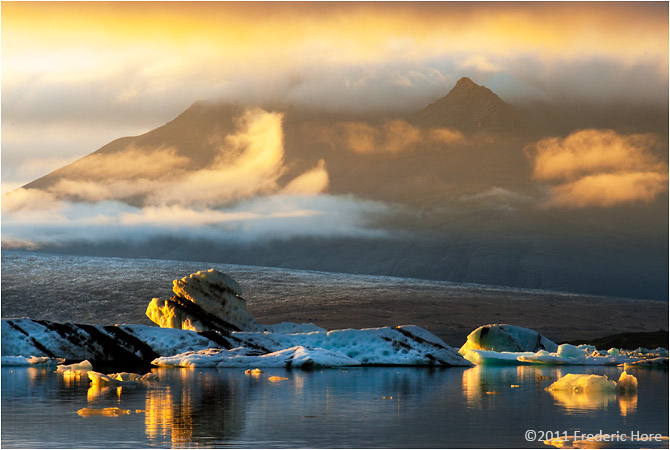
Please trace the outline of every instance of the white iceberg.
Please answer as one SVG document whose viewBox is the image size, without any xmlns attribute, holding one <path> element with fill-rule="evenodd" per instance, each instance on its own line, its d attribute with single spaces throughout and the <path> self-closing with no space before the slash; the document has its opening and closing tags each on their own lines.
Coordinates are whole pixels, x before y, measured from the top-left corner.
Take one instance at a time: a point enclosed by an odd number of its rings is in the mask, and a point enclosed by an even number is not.
<svg viewBox="0 0 670 450">
<path fill-rule="evenodd" d="M 657 358 L 641 359 L 630 362 L 625 363 L 622 365 L 626 368 L 651 368 L 668 369 L 669 365 L 669 361 L 668 357 L 655 357 Z"/>
<path fill-rule="evenodd" d="M 582 394 L 586 395 L 606 393 L 633 394 L 637 393 L 638 382 L 636 377 L 623 371 L 620 376 L 617 382 L 609 379 L 606 375 L 584 374 L 567 374 L 545 389 L 549 392 L 566 392 L 574 394 Z"/>
<path fill-rule="evenodd" d="M 617 383 L 616 388 L 617 392 L 623 394 L 632 394 L 637 392 L 638 382 L 637 378 L 634 376 L 629 374 L 625 371 L 623 371 Z"/>
<path fill-rule="evenodd" d="M 467 337 L 466 343 L 460 348 L 459 352 L 463 355 L 469 350 L 483 350 L 499 352 L 535 352 L 542 350 L 553 352 L 557 351 L 558 345 L 535 331 L 530 329 L 508 324 L 489 324 L 478 328 L 471 332 Z"/>
<path fill-rule="evenodd" d="M 158 376 L 150 372 L 144 375 L 140 375 L 135 373 L 121 372 L 120 373 L 104 374 L 90 370 L 87 374 L 91 382 L 91 385 L 96 387 L 117 386 L 131 386 L 136 385 L 141 382 L 150 381 L 158 381 Z"/>
<path fill-rule="evenodd" d="M 233 334 L 254 348 L 267 348 L 269 352 L 263 353 L 245 348 L 238 348 L 229 350 L 211 349 L 158 358 L 151 363 L 162 366 L 215 367 L 329 367 L 364 365 L 417 365 L 470 366 L 471 364 L 460 356 L 455 349 L 427 331 L 415 326 L 402 326 L 394 328 L 386 327 L 357 330 L 351 329 L 288 334 L 239 332 Z"/>
<path fill-rule="evenodd" d="M 300 346 L 294 347 L 258 356 L 240 354 L 234 350 L 210 349 L 197 352 L 190 352 L 169 357 L 162 357 L 154 360 L 153 364 L 160 366 L 187 367 L 217 367 L 221 368 L 232 367 L 260 367 L 264 368 L 275 367 L 311 369 L 325 367 L 355 366 L 361 363 L 349 357 L 340 352 L 317 348 L 311 349 Z"/>
<path fill-rule="evenodd" d="M 2 366 L 24 366 L 39 365 L 50 366 L 57 365 L 65 361 L 63 358 L 55 358 L 44 356 L 2 356 L 0 362 Z"/>
<path fill-rule="evenodd" d="M 476 365 L 483 366 L 519 365 L 524 364 L 519 358 L 522 356 L 531 356 L 535 354 L 531 352 L 499 352 L 484 350 L 468 350 L 461 354 L 467 360 Z"/>
<path fill-rule="evenodd" d="M 162 365 L 206 367 L 337 367 L 345 365 L 398 365 L 471 366 L 456 350 L 431 333 L 416 326 L 387 327 L 358 330 L 351 329 L 328 331 L 312 324 L 283 323 L 274 325 L 260 325 L 248 312 L 238 284 L 225 274 L 210 269 L 174 281 L 174 297 L 166 301 L 152 299 L 146 314 L 162 328 L 140 325 L 116 325 L 112 326 L 60 323 L 28 319 L 2 319 L 2 354 L 16 356 L 29 354 L 62 357 L 73 360 L 79 359 L 116 361 L 130 364 L 152 362 Z M 89 371 L 89 375 L 102 382 L 114 382 L 105 378 Z"/>
<path fill-rule="evenodd" d="M 614 392 L 616 388 L 616 382 L 609 379 L 606 375 L 584 374 L 566 374 L 548 387 L 545 389 L 550 392 L 555 391 L 571 392 L 577 394 L 589 394 Z"/>
<path fill-rule="evenodd" d="M 79 363 L 75 363 L 68 365 L 57 365 L 57 373 L 70 373 L 83 374 L 93 370 L 92 364 L 87 360 L 85 360 Z"/>
</svg>

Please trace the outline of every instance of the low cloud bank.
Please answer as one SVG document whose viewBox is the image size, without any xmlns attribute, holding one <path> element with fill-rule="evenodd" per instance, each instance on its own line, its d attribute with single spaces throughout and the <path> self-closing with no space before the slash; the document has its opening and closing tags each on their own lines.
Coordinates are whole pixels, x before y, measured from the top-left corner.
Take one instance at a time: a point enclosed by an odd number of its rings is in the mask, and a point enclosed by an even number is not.
<svg viewBox="0 0 670 450">
<path fill-rule="evenodd" d="M 243 241 L 293 238 L 298 236 L 319 237 L 383 237 L 387 232 L 371 224 L 372 217 L 391 213 L 394 207 L 378 202 L 325 194 L 329 181 L 325 160 L 320 160 L 316 166 L 282 185 L 278 181 L 285 172 L 282 114 L 251 108 L 239 117 L 237 131 L 222 139 L 221 148 L 211 164 L 199 170 L 188 169 L 189 159 L 170 148 L 144 149 L 129 147 L 114 153 L 96 153 L 63 169 L 59 181 L 45 189 L 19 189 L 4 195 L 2 199 L 3 229 L 2 246 L 29 248 L 77 241 L 134 240 L 160 236 L 172 236 L 215 239 L 221 241 Z"/>
<path fill-rule="evenodd" d="M 227 208 L 191 207 L 179 205 L 137 207 L 115 201 L 92 203 L 53 201 L 47 209 L 28 208 L 16 210 L 3 216 L 2 244 L 4 248 L 22 248 L 37 249 L 44 245 L 58 245 L 84 241 L 94 243 L 117 240 L 140 241 L 156 237 L 203 238 L 224 242 L 255 242 L 298 237 L 344 237 L 383 238 L 389 236 L 389 232 L 375 225 L 375 219 L 394 212 L 394 208 L 386 204 L 343 196 L 292 194 L 277 194 L 245 200 Z M 34 204 L 43 202 L 47 198 L 38 190 L 18 192 Z"/>
<path fill-rule="evenodd" d="M 547 205 L 574 208 L 599 207 L 609 207 L 626 203 L 642 202 L 647 203 L 668 190 L 668 166 L 657 158 L 655 151 L 661 144 L 660 139 L 654 134 L 640 134 L 624 135 L 611 130 L 586 129 L 574 132 L 565 138 L 554 137 L 541 140 L 527 150 L 527 154 L 534 160 L 533 177 L 536 181 L 550 184 L 550 198 Z"/>
</svg>

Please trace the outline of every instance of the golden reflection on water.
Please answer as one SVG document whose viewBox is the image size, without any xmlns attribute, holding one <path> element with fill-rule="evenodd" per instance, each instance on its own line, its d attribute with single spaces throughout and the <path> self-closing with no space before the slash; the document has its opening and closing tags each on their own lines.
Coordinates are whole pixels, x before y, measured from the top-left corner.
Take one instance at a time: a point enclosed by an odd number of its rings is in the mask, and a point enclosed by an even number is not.
<svg viewBox="0 0 670 450">
<path fill-rule="evenodd" d="M 245 417 L 244 403 L 238 399 L 238 383 L 215 371 L 203 372 L 188 368 L 177 369 L 165 368 L 157 371 L 161 383 L 147 388 L 145 396 L 145 433 L 148 439 L 158 445 L 170 444 L 172 448 L 187 447 L 212 446 L 211 439 L 215 436 L 222 439 L 226 439 L 236 436 L 242 428 Z M 241 377 L 233 377 L 239 381 Z"/>
<path fill-rule="evenodd" d="M 538 390 L 543 390 L 549 384 L 567 374 L 567 370 L 563 368 L 557 368 L 547 372 L 546 368 L 529 365 L 521 365 L 516 367 L 516 371 L 505 369 L 498 370 L 490 368 L 478 366 L 465 370 L 462 377 L 462 389 L 467 403 L 472 407 L 480 408 L 500 394 L 518 387 L 522 388 L 530 383 L 534 384 Z M 626 416 L 637 411 L 637 394 L 617 395 L 613 392 L 597 392 L 577 393 L 569 391 L 550 391 L 545 395 L 551 395 L 557 405 L 562 407 L 569 412 L 578 412 L 602 410 L 615 403 L 619 406 L 621 415 Z"/>
<path fill-rule="evenodd" d="M 635 412 L 636 412 L 638 399 L 636 394 L 626 394 L 618 396 L 619 407 L 621 412 L 621 416 L 625 417 L 626 416 Z"/>
<path fill-rule="evenodd" d="M 556 403 L 563 407 L 569 412 L 606 409 L 610 403 L 614 403 L 616 400 L 616 395 L 612 392 L 591 392 L 579 393 L 568 391 L 549 391 Z"/>
</svg>

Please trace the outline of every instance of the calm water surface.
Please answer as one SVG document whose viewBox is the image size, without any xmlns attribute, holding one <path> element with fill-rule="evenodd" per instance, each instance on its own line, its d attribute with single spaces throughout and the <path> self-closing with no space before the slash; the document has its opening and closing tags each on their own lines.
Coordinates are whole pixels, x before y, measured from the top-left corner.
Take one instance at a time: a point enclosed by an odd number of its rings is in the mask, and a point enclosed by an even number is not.
<svg viewBox="0 0 670 450">
<path fill-rule="evenodd" d="M 566 368 L 521 366 L 505 368 L 364 368 L 332 369 L 311 372 L 268 369 L 258 377 L 247 376 L 241 369 L 155 369 L 160 381 L 131 388 L 101 390 L 89 387 L 88 379 L 68 382 L 52 370 L 36 368 L 2 367 L 2 447 L 7 448 L 64 448 L 225 447 L 348 447 L 439 448 L 462 447 L 548 447 L 542 442 L 529 442 L 523 437 L 526 430 L 555 430 L 588 433 L 628 433 L 632 431 L 668 435 L 668 371 L 636 370 L 640 390 L 636 396 L 624 398 L 615 395 L 581 396 L 556 396 L 543 389 L 564 373 L 597 373 L 618 379 L 619 368 L 570 367 Z M 115 407 L 130 410 L 131 414 L 115 417 L 80 417 L 76 411 L 85 408 Z M 277 382 L 267 380 L 272 375 L 288 378 Z M 659 446 L 667 448 L 668 441 Z"/>
</svg>

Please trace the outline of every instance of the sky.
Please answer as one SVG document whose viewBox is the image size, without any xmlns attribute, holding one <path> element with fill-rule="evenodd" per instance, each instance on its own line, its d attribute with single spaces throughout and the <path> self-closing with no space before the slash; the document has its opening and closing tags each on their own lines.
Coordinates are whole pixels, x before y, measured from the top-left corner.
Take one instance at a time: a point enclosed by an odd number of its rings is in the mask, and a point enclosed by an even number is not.
<svg viewBox="0 0 670 450">
<path fill-rule="evenodd" d="M 250 103 L 286 103 L 340 111 L 414 111 L 445 95 L 459 77 L 466 76 L 490 88 L 507 101 L 584 99 L 594 102 L 617 100 L 666 106 L 668 87 L 668 6 L 666 2 L 531 3 L 527 2 L 329 3 L 107 2 L 2 2 L 2 190 L 3 194 L 93 151 L 117 137 L 140 134 L 168 122 L 197 100 L 210 99 Z"/>
</svg>

